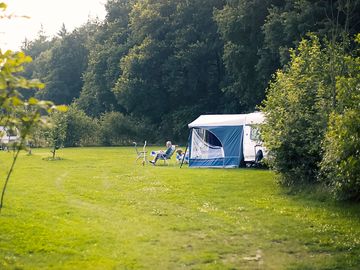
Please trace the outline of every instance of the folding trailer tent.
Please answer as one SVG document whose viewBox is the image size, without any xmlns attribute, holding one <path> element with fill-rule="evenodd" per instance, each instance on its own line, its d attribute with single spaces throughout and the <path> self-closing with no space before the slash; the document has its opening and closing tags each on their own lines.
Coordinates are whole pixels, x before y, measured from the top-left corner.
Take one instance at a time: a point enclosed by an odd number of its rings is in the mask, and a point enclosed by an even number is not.
<svg viewBox="0 0 360 270">
<path fill-rule="evenodd" d="M 243 141 L 245 125 L 261 123 L 264 118 L 262 113 L 256 112 L 257 113 L 245 114 L 206 115 L 202 115 L 188 125 L 190 129 L 190 133 L 188 145 L 189 147 L 189 167 L 209 167 L 230 168 L 239 167 L 240 164 L 244 157 Z"/>
</svg>

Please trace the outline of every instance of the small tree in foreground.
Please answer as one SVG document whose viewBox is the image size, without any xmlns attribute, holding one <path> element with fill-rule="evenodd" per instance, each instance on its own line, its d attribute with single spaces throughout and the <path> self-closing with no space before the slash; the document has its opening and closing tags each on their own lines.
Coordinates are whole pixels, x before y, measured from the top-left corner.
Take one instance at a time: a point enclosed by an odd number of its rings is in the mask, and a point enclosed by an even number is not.
<svg viewBox="0 0 360 270">
<path fill-rule="evenodd" d="M 37 80 L 28 80 L 16 74 L 23 71 L 25 63 L 31 62 L 32 59 L 21 52 L 13 52 L 8 50 L 3 53 L 0 49 L 0 125 L 9 130 L 16 130 L 20 136 L 19 140 L 14 146 L 14 153 L 11 165 L 5 179 L 1 194 L 0 205 L 0 212 L 3 206 L 3 201 L 7 185 L 11 176 L 20 151 L 26 146 L 26 142 L 35 128 L 41 125 L 45 125 L 47 121 L 46 113 L 50 112 L 57 109 L 61 110 L 66 108 L 61 106 L 57 107 L 50 102 L 38 100 L 34 98 L 25 101 L 17 89 L 40 89 L 45 86 Z M 0 2 L 0 9 L 3 13 L 7 7 L 5 3 Z M 5 15 L 0 14 L 0 18 L 5 17 Z"/>
<path fill-rule="evenodd" d="M 51 113 L 50 118 L 50 124 L 48 129 L 45 133 L 46 139 L 52 149 L 50 152 L 52 153 L 52 160 L 56 160 L 56 152 L 59 148 L 63 147 L 65 141 L 66 135 L 67 125 L 66 114 L 56 111 L 55 111 Z"/>
<path fill-rule="evenodd" d="M 31 58 L 26 56 L 22 53 L 17 53 L 10 51 L 3 53 L 0 51 L 0 121 L 0 125 L 5 127 L 10 130 L 16 130 L 21 138 L 14 145 L 14 153 L 13 160 L 5 180 L 2 190 L 0 202 L 0 212 L 2 208 L 4 196 L 8 182 L 12 173 L 20 151 L 26 147 L 26 143 L 35 128 L 39 126 L 47 124 L 47 120 L 46 113 L 50 112 L 57 109 L 62 109 L 62 107 L 56 107 L 51 102 L 43 101 L 32 98 L 26 101 L 22 99 L 22 97 L 17 89 L 38 89 L 43 88 L 43 84 L 36 80 L 29 81 L 15 74 L 23 70 L 23 64 L 31 61 Z"/>
</svg>

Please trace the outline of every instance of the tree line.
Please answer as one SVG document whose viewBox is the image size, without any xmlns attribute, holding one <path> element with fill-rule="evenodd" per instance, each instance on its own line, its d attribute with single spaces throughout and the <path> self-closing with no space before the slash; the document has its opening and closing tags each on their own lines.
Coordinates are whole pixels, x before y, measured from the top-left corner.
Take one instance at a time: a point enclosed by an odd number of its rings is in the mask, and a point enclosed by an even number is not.
<svg viewBox="0 0 360 270">
<path fill-rule="evenodd" d="M 297 46 L 306 33 L 312 32 L 322 37 L 334 35 L 334 31 L 346 30 L 349 35 L 355 34 L 359 29 L 359 8 L 358 1 L 347 1 L 249 0 L 193 0 L 189 1 L 175 0 L 108 0 L 105 6 L 107 13 L 104 21 L 92 20 L 70 32 L 63 26 L 55 37 L 47 37 L 42 30 L 34 40 L 26 40 L 21 49 L 33 58 L 33 62 L 28 65 L 25 72 L 26 78 L 40 78 L 46 85 L 45 89 L 36 93 L 35 97 L 52 101 L 57 104 L 73 104 L 88 116 L 98 120 L 108 113 L 118 113 L 131 122 L 140 123 L 147 131 L 148 140 L 161 142 L 169 138 L 178 141 L 185 141 L 187 136 L 187 124 L 201 114 L 210 113 L 241 113 L 253 111 L 265 97 L 265 90 L 273 74 L 290 60 L 289 49 Z"/>
</svg>

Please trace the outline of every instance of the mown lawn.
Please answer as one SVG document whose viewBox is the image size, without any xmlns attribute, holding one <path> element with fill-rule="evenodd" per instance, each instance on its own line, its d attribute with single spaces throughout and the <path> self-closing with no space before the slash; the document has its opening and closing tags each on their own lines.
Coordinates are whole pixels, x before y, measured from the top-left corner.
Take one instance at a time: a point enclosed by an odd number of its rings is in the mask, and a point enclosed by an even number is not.
<svg viewBox="0 0 360 270">
<path fill-rule="evenodd" d="M 307 195 L 288 195 L 276 185 L 273 173 L 265 170 L 245 169 L 222 170 L 218 169 L 180 169 L 174 163 L 169 166 L 143 166 L 134 163 L 135 157 L 133 148 L 76 148 L 58 151 L 63 160 L 55 161 L 42 160 L 51 155 L 47 149 L 34 150 L 32 157 L 22 153 L 5 196 L 5 206 L 0 216 L 0 269 L 360 269 L 360 206 L 335 203 L 328 199 L 316 200 Z M 0 176 L 3 181 L 12 154 L 0 151 Z"/>
</svg>

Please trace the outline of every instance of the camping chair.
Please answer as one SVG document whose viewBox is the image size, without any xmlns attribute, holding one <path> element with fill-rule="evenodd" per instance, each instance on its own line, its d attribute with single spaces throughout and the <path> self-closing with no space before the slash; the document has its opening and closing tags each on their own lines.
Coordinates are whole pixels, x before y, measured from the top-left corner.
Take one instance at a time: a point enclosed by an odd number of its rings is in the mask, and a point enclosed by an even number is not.
<svg viewBox="0 0 360 270">
<path fill-rule="evenodd" d="M 184 163 L 187 164 L 189 163 L 189 153 L 186 148 L 185 152 L 182 152 L 181 148 L 179 153 L 179 150 L 176 151 L 176 159 L 178 164 Z"/>
<path fill-rule="evenodd" d="M 164 164 L 168 165 L 168 159 L 169 161 L 174 153 L 175 153 L 176 147 L 177 146 L 173 145 L 171 146 L 171 150 L 166 156 L 166 153 L 160 153 L 159 155 L 159 159 L 157 160 L 163 160 L 164 162 Z"/>
<path fill-rule="evenodd" d="M 136 162 L 140 159 L 142 159 L 142 165 L 144 166 L 147 162 L 147 154 L 146 147 L 147 141 L 144 142 L 143 151 L 139 151 L 137 148 L 137 144 L 138 143 L 134 142 L 133 141 L 135 149 L 137 156 L 136 161 L 134 162 Z"/>
</svg>

